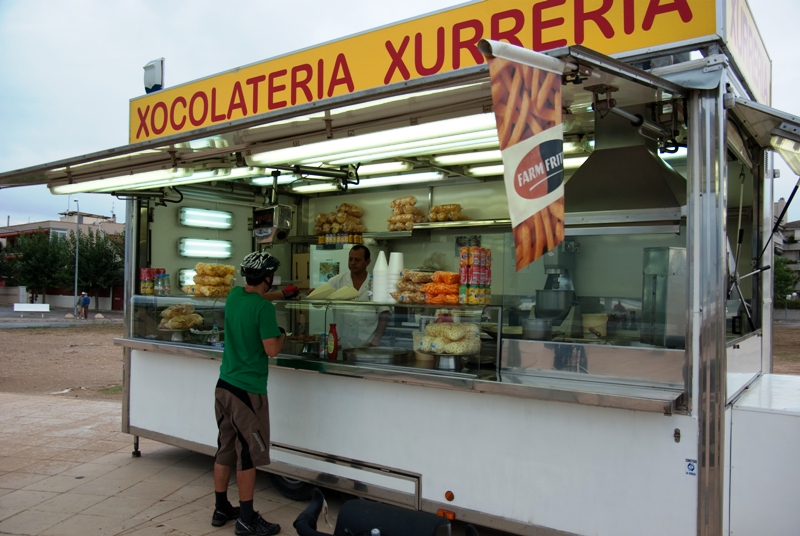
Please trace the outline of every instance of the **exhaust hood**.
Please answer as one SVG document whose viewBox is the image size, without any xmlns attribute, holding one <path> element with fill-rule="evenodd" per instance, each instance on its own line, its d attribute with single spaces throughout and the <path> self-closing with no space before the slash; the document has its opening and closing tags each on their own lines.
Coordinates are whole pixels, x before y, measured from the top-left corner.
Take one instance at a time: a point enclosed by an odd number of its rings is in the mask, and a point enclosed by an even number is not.
<svg viewBox="0 0 800 536">
<path fill-rule="evenodd" d="M 623 211 L 641 209 L 679 208 L 686 205 L 686 180 L 656 154 L 657 148 L 656 142 L 639 134 L 636 128 L 626 119 L 610 114 L 602 117 L 595 111 L 595 150 L 565 184 L 565 209 L 566 213 L 606 211 Z M 626 107 L 626 109 L 646 116 L 644 108 Z"/>
</svg>

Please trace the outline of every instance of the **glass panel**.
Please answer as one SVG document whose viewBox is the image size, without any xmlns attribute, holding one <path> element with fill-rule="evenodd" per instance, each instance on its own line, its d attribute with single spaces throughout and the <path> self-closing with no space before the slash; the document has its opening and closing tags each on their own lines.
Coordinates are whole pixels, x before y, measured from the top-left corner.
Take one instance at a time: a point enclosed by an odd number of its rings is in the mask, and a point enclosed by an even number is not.
<svg viewBox="0 0 800 536">
<path fill-rule="evenodd" d="M 408 305 L 316 300 L 307 300 L 300 302 L 277 302 L 279 307 L 283 306 L 291 329 L 283 354 L 363 366 L 397 366 L 406 368 L 436 370 L 474 375 L 484 379 L 493 379 L 496 366 L 497 343 L 495 339 L 497 328 L 482 332 L 489 314 L 482 305 L 449 307 L 423 304 Z"/>
<path fill-rule="evenodd" d="M 603 234 L 595 228 L 589 236 L 575 229 L 562 245 L 519 272 L 514 273 L 512 236 L 507 234 L 505 272 L 506 292 L 503 296 L 509 327 L 520 326 L 519 340 L 504 341 L 502 371 L 515 374 L 572 374 L 591 375 L 593 379 L 619 378 L 652 384 L 675 386 L 682 384 L 687 313 L 687 288 L 685 231 L 683 227 L 680 234 Z"/>
<path fill-rule="evenodd" d="M 212 346 L 212 330 L 215 323 L 219 332 L 218 342 L 224 342 L 224 300 L 211 298 L 154 296 L 137 295 L 132 297 L 132 337 L 151 340 L 193 344 L 204 346 Z"/>
</svg>

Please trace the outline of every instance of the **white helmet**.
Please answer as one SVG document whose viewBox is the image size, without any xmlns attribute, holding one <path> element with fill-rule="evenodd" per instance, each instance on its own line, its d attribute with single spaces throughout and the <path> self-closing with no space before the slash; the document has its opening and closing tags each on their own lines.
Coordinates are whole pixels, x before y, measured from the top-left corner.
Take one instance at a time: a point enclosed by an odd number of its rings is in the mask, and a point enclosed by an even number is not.
<svg viewBox="0 0 800 536">
<path fill-rule="evenodd" d="M 280 261 L 275 257 L 266 252 L 257 251 L 247 255 L 240 264 L 240 272 L 243 277 L 248 278 L 257 279 L 274 273 L 280 266 Z"/>
</svg>

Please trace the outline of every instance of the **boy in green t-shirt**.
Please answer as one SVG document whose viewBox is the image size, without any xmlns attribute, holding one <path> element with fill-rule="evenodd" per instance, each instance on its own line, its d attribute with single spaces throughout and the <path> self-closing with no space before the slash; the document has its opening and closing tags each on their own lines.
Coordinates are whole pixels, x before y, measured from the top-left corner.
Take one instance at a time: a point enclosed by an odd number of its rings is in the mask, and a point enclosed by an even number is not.
<svg viewBox="0 0 800 536">
<path fill-rule="evenodd" d="M 256 466 L 269 464 L 270 429 L 267 391 L 268 369 L 268 357 L 274 357 L 282 350 L 286 336 L 284 330 L 278 326 L 274 306 L 265 296 L 272 285 L 274 274 L 281 264 L 276 258 L 265 252 L 254 252 L 245 257 L 241 264 L 241 274 L 245 277 L 246 287 L 233 287 L 226 300 L 224 329 L 225 344 L 219 378 L 215 392 L 215 412 L 219 430 L 218 442 L 219 446 L 215 459 L 214 474 L 216 505 L 211 525 L 222 526 L 230 519 L 237 518 L 235 534 L 239 536 L 258 536 L 279 534 L 280 526 L 266 521 L 253 508 Z M 240 508 L 233 507 L 226 496 L 231 470 L 236 466 Z"/>
</svg>

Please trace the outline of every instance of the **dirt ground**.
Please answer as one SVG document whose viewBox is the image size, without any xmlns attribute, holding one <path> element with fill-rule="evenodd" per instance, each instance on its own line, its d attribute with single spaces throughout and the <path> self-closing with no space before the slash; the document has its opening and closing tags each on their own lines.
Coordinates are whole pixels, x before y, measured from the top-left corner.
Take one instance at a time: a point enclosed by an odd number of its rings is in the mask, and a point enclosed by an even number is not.
<svg viewBox="0 0 800 536">
<path fill-rule="evenodd" d="M 123 336 L 122 326 L 118 324 L 70 327 L 0 329 L 0 392 L 32 394 L 47 394 L 60 393 L 60 396 L 117 400 L 121 400 L 122 368 L 123 349 L 113 345 L 113 338 Z"/>
<path fill-rule="evenodd" d="M 774 324 L 773 349 L 773 372 L 777 374 L 800 374 L 800 327 L 783 326 L 778 324 Z"/>
<path fill-rule="evenodd" d="M 118 324 L 69 327 L 0 329 L 0 392 L 7 392 L 31 394 L 55 394 L 59 396 L 121 400 L 122 368 L 122 349 L 113 345 L 113 338 L 122 336 L 122 326 Z M 800 374 L 800 327 L 781 326 L 776 324 L 774 330 L 774 372 L 782 374 Z"/>
</svg>

